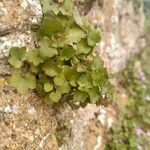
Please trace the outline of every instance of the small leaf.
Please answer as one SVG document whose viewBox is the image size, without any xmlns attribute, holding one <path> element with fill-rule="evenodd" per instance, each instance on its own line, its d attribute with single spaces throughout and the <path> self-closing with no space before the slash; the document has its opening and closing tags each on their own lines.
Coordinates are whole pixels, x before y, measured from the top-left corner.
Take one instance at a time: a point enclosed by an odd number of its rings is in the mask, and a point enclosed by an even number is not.
<svg viewBox="0 0 150 150">
<path fill-rule="evenodd" d="M 54 103 L 58 103 L 61 98 L 61 93 L 58 91 L 50 93 L 49 98 L 50 96 L 51 101 L 56 102 Z"/>
<path fill-rule="evenodd" d="M 60 7 L 60 11 L 61 11 L 63 15 L 70 15 L 68 16 L 72 15 L 73 5 L 73 1 L 71 0 L 64 0 L 64 2 L 61 8 Z"/>
<path fill-rule="evenodd" d="M 80 15 L 78 10 L 77 7 L 75 7 L 73 13 L 75 21 L 80 27 L 83 27 L 83 20 Z"/>
<path fill-rule="evenodd" d="M 88 44 L 86 39 L 84 39 L 80 41 L 77 45 L 77 54 L 83 53 L 86 54 L 90 53 L 90 52 L 92 49 Z"/>
<path fill-rule="evenodd" d="M 41 63 L 43 63 L 43 59 L 39 56 L 39 53 L 37 49 L 33 49 L 35 50 L 30 50 L 27 54 L 26 59 L 27 61 L 32 63 L 36 66 L 37 66 Z"/>
<path fill-rule="evenodd" d="M 43 35 L 47 36 L 52 35 L 50 34 L 54 33 L 58 31 L 62 31 L 63 30 L 63 26 L 60 20 L 55 16 L 47 17 L 49 16 L 44 16 L 44 18 L 41 26 L 39 30 L 39 34 L 42 36 L 45 36 Z"/>
<path fill-rule="evenodd" d="M 89 89 L 88 93 L 90 97 L 90 101 L 93 105 L 94 104 L 100 100 L 100 96 L 99 89 L 97 87 L 93 87 L 95 88 Z"/>
<path fill-rule="evenodd" d="M 57 75 L 54 79 L 54 81 L 55 85 L 62 86 L 60 85 L 64 84 L 65 80 L 65 76 L 62 74 Z"/>
<path fill-rule="evenodd" d="M 91 68 L 94 70 L 98 70 L 103 67 L 103 63 L 101 59 L 100 61 L 100 57 L 98 56 L 93 58 L 93 62 L 91 64 Z"/>
<path fill-rule="evenodd" d="M 70 91 L 70 86 L 68 82 L 65 82 L 63 85 L 58 88 L 58 91 L 62 94 L 69 93 Z"/>
<path fill-rule="evenodd" d="M 42 66 L 42 70 L 45 71 L 45 74 L 51 77 L 53 77 L 57 75 L 57 69 L 54 64 L 54 62 L 50 61 L 45 62 Z"/>
<path fill-rule="evenodd" d="M 76 87 L 76 81 L 79 75 L 79 73 L 77 72 L 75 67 L 72 68 L 68 66 L 64 66 L 63 70 L 65 77 L 69 82 L 71 86 Z"/>
<path fill-rule="evenodd" d="M 98 29 L 94 29 L 94 30 L 89 32 L 88 34 L 87 41 L 89 45 L 90 46 L 95 47 L 96 43 L 98 43 L 100 40 L 100 31 Z"/>
<path fill-rule="evenodd" d="M 86 72 L 87 71 L 87 67 L 83 64 L 79 63 L 77 66 L 77 72 Z"/>
<path fill-rule="evenodd" d="M 73 96 L 73 101 L 76 102 L 81 102 L 82 103 L 86 101 L 87 97 L 87 93 L 82 91 L 76 90 Z"/>
<path fill-rule="evenodd" d="M 47 82 L 44 84 L 44 88 L 45 92 L 49 92 L 53 90 L 53 85 L 51 83 Z"/>
<path fill-rule="evenodd" d="M 93 85 L 95 86 L 99 86 L 97 87 L 104 85 L 104 84 L 106 80 L 106 76 L 102 73 L 104 72 L 94 72 L 92 75 L 93 81 Z"/>
<path fill-rule="evenodd" d="M 24 48 L 18 48 L 14 47 L 10 49 L 10 58 L 8 60 L 9 63 L 16 68 L 20 68 L 22 66 L 23 62 L 22 61 L 25 55 L 26 51 L 27 50 L 23 47 Z"/>
<path fill-rule="evenodd" d="M 79 89 L 83 91 L 87 91 L 87 89 L 92 88 L 92 80 L 91 76 L 87 73 L 82 73 L 78 79 L 77 80 L 78 86 L 79 84 Z"/>
<path fill-rule="evenodd" d="M 13 73 L 10 79 L 10 85 L 16 88 L 19 93 L 21 94 L 25 94 L 28 90 L 28 82 L 26 82 L 26 80 L 19 74 L 21 73 L 16 72 L 14 73 Z"/>
<path fill-rule="evenodd" d="M 8 62 L 13 66 L 16 68 L 20 68 L 22 66 L 22 62 L 17 58 L 13 56 L 9 58 Z"/>
<path fill-rule="evenodd" d="M 57 49 L 55 48 L 50 48 L 50 42 L 49 38 L 45 37 L 40 41 L 40 45 L 41 45 L 39 49 L 39 53 L 41 57 L 52 57 L 58 54 Z"/>
<path fill-rule="evenodd" d="M 81 28 L 77 25 L 75 24 L 71 26 L 66 32 L 66 38 L 67 38 L 66 42 L 71 45 L 73 45 L 73 43 L 78 43 L 81 39 L 85 37 L 86 34 L 85 33 L 82 28 Z"/>
<path fill-rule="evenodd" d="M 60 56 L 61 60 L 65 60 L 63 59 L 68 60 L 73 56 L 74 49 L 73 51 L 73 48 L 67 45 L 65 46 L 64 47 L 60 53 Z"/>
<path fill-rule="evenodd" d="M 51 11 L 50 7 L 51 5 L 50 4 L 50 0 L 42 0 L 41 3 L 42 3 L 43 13 L 46 14 L 50 12 Z"/>
<path fill-rule="evenodd" d="M 30 73 L 28 73 L 25 75 L 25 79 L 28 84 L 28 88 L 31 89 L 35 89 L 36 87 L 36 79 L 34 75 Z"/>
</svg>

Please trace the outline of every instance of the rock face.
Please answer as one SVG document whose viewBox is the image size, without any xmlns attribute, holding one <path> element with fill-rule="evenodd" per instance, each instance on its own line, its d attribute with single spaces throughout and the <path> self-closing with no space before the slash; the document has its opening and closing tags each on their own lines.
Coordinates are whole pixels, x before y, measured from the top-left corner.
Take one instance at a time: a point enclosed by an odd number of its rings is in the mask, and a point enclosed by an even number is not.
<svg viewBox="0 0 150 150">
<path fill-rule="evenodd" d="M 35 34 L 30 30 L 36 28 L 40 25 L 41 18 L 42 20 L 42 9 L 39 0 L 0 0 L 0 63 L 1 65 L 0 70 L 0 74 L 8 74 L 9 72 L 9 68 L 6 62 L 4 65 L 5 58 L 9 55 L 9 49 L 12 47 L 19 47 L 26 46 L 29 48 L 34 47 L 34 43 L 36 40 Z"/>
<path fill-rule="evenodd" d="M 139 51 L 142 40 L 143 33 L 144 17 L 143 10 L 143 6 L 142 2 L 140 2 L 138 7 L 136 6 L 138 1 L 134 0 L 105 0 L 89 1 L 89 3 L 86 1 L 81 0 L 77 0 L 77 4 L 81 3 L 84 7 L 80 8 L 83 15 L 84 13 L 90 22 L 102 28 L 102 39 L 98 47 L 99 47 L 100 51 L 100 54 L 105 63 L 105 66 L 109 69 L 111 73 L 117 73 L 123 69 L 125 67 L 127 59 L 132 55 Z M 85 7 L 88 8 L 88 9 L 83 8 Z"/>
<path fill-rule="evenodd" d="M 0 130 L 1 134 L 0 141 L 0 149 L 27 149 L 39 149 L 50 150 L 48 149 L 58 150 L 58 144 L 55 135 L 57 121 L 67 122 L 68 125 L 74 137 L 69 139 L 68 143 L 64 144 L 60 147 L 63 150 L 92 150 L 90 149 L 98 150 L 104 148 L 104 137 L 110 127 L 115 120 L 116 113 L 113 106 L 109 106 L 108 108 L 100 107 L 93 105 L 88 105 L 85 109 L 81 108 L 76 111 L 71 110 L 67 105 L 63 107 L 60 112 L 54 113 L 54 110 L 42 102 L 36 95 L 32 93 L 22 96 L 17 93 L 9 86 L 5 79 L 10 72 L 10 67 L 7 63 L 7 57 L 9 53 L 9 49 L 14 46 L 26 46 L 29 48 L 34 47 L 34 43 L 36 42 L 36 36 L 32 30 L 39 26 L 42 18 L 42 9 L 39 0 L 0 0 Z M 85 16 L 92 24 L 99 26 L 102 30 L 102 41 L 96 46 L 100 51 L 100 55 L 104 61 L 105 65 L 111 73 L 116 73 L 120 71 L 125 67 L 127 59 L 132 55 L 139 51 L 143 33 L 143 25 L 144 19 L 142 3 L 139 8 L 134 8 L 134 0 L 75 0 L 75 5 L 77 5 L 80 10 L 81 14 Z"/>
</svg>

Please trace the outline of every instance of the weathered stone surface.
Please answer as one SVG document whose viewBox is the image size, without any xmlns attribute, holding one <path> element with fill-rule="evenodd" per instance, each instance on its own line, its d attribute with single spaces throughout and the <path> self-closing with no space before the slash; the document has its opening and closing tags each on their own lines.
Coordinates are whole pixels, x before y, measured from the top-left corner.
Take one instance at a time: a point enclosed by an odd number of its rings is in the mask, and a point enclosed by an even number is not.
<svg viewBox="0 0 150 150">
<path fill-rule="evenodd" d="M 0 141 L 0 149 L 43 149 L 48 150 L 50 149 L 54 150 L 59 148 L 58 147 L 54 133 L 56 129 L 56 120 L 62 120 L 65 122 L 69 122 L 74 138 L 70 139 L 69 143 L 62 145 L 60 149 L 65 150 L 89 150 L 93 149 L 96 150 L 103 149 L 104 145 L 104 137 L 115 118 L 116 113 L 113 106 L 109 106 L 108 108 L 101 107 L 97 107 L 94 105 L 88 105 L 85 109 L 81 108 L 74 112 L 67 106 L 61 109 L 61 112 L 55 113 L 50 107 L 43 104 L 39 98 L 34 93 L 21 96 L 10 88 L 5 82 L 4 78 L 0 78 L 0 130 L 1 134 Z M 87 17 L 90 22 L 101 27 L 102 31 L 102 42 L 96 47 L 100 49 L 100 56 L 104 59 L 105 65 L 111 73 L 116 73 L 122 69 L 123 69 L 129 56 L 139 51 L 140 42 L 143 31 L 143 25 L 144 17 L 142 11 L 142 7 L 135 11 L 134 9 L 132 0 L 75 0 L 76 3 L 85 17 Z M 11 68 L 9 66 L 5 57 L 8 56 L 9 50 L 12 46 L 20 46 L 34 47 L 34 42 L 36 42 L 36 37 L 32 31 L 32 29 L 38 26 L 42 16 L 42 12 L 39 0 L 0 0 L 0 76 L 4 76 L 10 73 Z"/>
<path fill-rule="evenodd" d="M 33 47 L 35 42 L 34 33 L 30 30 L 35 28 L 39 25 L 42 18 L 42 9 L 39 0 L 1 0 L 0 3 L 0 49 L 0 59 L 5 57 L 8 56 L 9 52 L 9 49 L 14 46 L 22 47 L 21 46 Z"/>
<path fill-rule="evenodd" d="M 82 3 L 81 11 L 91 23 L 101 27 L 102 31 L 102 39 L 98 47 L 100 50 L 100 54 L 105 63 L 105 65 L 111 73 L 116 73 L 120 71 L 125 67 L 127 59 L 133 54 L 137 52 L 139 52 L 143 34 L 144 17 L 143 10 L 143 6 L 142 1 L 140 7 L 141 8 L 137 9 L 133 6 L 136 1 L 132 0 L 100 0 L 92 1 L 88 2 L 83 0 L 76 0 L 78 4 Z M 85 7 L 87 8 L 89 9 L 85 9 Z"/>
<path fill-rule="evenodd" d="M 5 81 L 1 79 L 0 86 L 0 134 L 1 132 L 0 140 L 0 149 L 3 150 L 7 149 L 5 150 L 15 149 L 20 150 L 27 149 L 25 150 L 34 149 L 47 149 L 45 150 L 51 149 L 56 150 L 57 148 L 56 138 L 54 137 L 54 133 L 56 126 L 56 120 L 52 109 L 48 106 L 43 103 L 41 99 L 39 99 L 36 95 L 32 93 L 22 96 L 17 93 L 11 89 L 10 88 Z M 3 86 L 2 84 L 3 81 Z"/>
</svg>

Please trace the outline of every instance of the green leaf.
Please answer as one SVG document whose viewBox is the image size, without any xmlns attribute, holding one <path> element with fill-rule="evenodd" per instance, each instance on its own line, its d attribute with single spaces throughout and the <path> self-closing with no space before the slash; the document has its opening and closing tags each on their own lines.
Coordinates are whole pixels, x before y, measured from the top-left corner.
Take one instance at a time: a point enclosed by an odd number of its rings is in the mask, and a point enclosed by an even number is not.
<svg viewBox="0 0 150 150">
<path fill-rule="evenodd" d="M 58 88 L 58 91 L 62 94 L 69 93 L 70 91 L 70 86 L 68 82 L 65 82 L 63 85 Z"/>
<path fill-rule="evenodd" d="M 52 48 L 52 46 L 50 49 L 50 42 L 49 38 L 45 37 L 40 41 L 39 55 L 42 57 L 52 57 L 58 54 L 58 52 L 56 48 Z"/>
<path fill-rule="evenodd" d="M 33 49 L 35 50 L 31 50 L 27 53 L 26 58 L 27 61 L 32 63 L 36 66 L 37 66 L 41 63 L 43 63 L 43 59 L 39 56 L 39 53 L 37 49 Z"/>
<path fill-rule="evenodd" d="M 44 19 L 41 26 L 39 30 L 39 34 L 42 36 L 45 36 L 43 35 L 47 36 L 51 35 L 51 34 L 56 32 L 61 31 L 63 30 L 63 26 L 60 20 L 55 16 L 47 17 L 49 16 L 44 16 Z"/>
<path fill-rule="evenodd" d="M 83 30 L 83 29 L 78 26 L 79 25 L 73 24 L 68 30 L 67 28 L 66 35 L 66 42 L 71 45 L 73 45 L 73 43 L 77 43 L 83 38 L 87 35 L 86 34 Z"/>
<path fill-rule="evenodd" d="M 63 46 L 65 47 L 61 50 L 60 55 L 60 59 L 63 60 L 68 60 L 73 56 L 74 52 L 73 48 L 71 46 L 65 45 L 67 46 Z"/>
<path fill-rule="evenodd" d="M 10 64 L 16 68 L 20 68 L 22 66 L 22 62 L 17 58 L 13 56 L 9 58 L 8 61 Z"/>
<path fill-rule="evenodd" d="M 65 76 L 62 74 L 57 75 L 54 79 L 54 81 L 55 85 L 56 85 L 60 86 L 64 84 L 65 80 Z"/>
<path fill-rule="evenodd" d="M 36 87 L 36 79 L 34 75 L 30 73 L 28 73 L 25 75 L 25 79 L 28 84 L 28 88 L 31 89 L 35 89 Z"/>
<path fill-rule="evenodd" d="M 91 68 L 94 70 L 98 70 L 102 68 L 103 68 L 103 64 L 102 59 L 101 61 L 99 56 L 95 57 L 94 56 L 93 60 L 91 64 Z"/>
<path fill-rule="evenodd" d="M 44 15 L 45 14 L 49 13 L 51 11 L 50 6 L 51 8 L 50 1 L 51 0 L 42 0 L 41 2 Z"/>
<path fill-rule="evenodd" d="M 79 89 L 83 91 L 88 91 L 86 90 L 93 87 L 92 83 L 92 79 L 89 73 L 82 73 L 78 79 L 77 80 L 78 86 L 79 84 Z"/>
<path fill-rule="evenodd" d="M 76 81 L 79 75 L 79 73 L 77 72 L 75 67 L 72 67 L 72 68 L 68 66 L 64 66 L 63 69 L 63 70 L 65 77 L 69 82 L 71 86 L 76 87 Z"/>
<path fill-rule="evenodd" d="M 24 76 L 26 77 L 21 76 L 21 74 L 17 72 L 15 72 L 14 74 L 13 72 L 11 79 L 10 77 L 10 82 L 11 86 L 15 87 L 20 94 L 24 94 L 28 91 L 29 87 L 31 89 L 35 89 L 36 87 L 35 77 L 31 74 L 29 73 Z"/>
<path fill-rule="evenodd" d="M 88 44 L 87 41 L 87 39 L 84 39 L 80 41 L 77 45 L 77 54 L 83 53 L 86 54 L 90 53 L 92 49 Z"/>
<path fill-rule="evenodd" d="M 45 74 L 51 77 L 53 77 L 57 75 L 57 69 L 55 65 L 54 66 L 54 62 L 50 61 L 45 62 L 42 66 L 42 70 L 45 71 Z"/>
<path fill-rule="evenodd" d="M 73 1 L 71 0 L 64 0 L 64 2 L 61 8 L 60 7 L 60 11 L 61 11 L 63 15 L 70 15 L 68 16 L 72 15 L 73 7 Z"/>
<path fill-rule="evenodd" d="M 44 85 L 44 88 L 45 92 L 49 92 L 53 90 L 53 84 L 52 84 L 48 82 L 47 81 Z"/>
<path fill-rule="evenodd" d="M 87 70 L 87 68 L 84 64 L 80 63 L 77 65 L 77 72 L 86 72 Z"/>
<path fill-rule="evenodd" d="M 90 89 L 89 89 L 88 93 L 90 97 L 90 101 L 93 105 L 94 104 L 100 100 L 100 96 L 99 89 L 100 88 L 94 87 Z"/>
<path fill-rule="evenodd" d="M 24 48 L 18 48 L 14 47 L 10 49 L 10 58 L 8 60 L 9 63 L 16 68 L 20 68 L 22 66 L 23 62 L 22 61 L 25 55 L 26 51 L 27 50 L 23 47 Z"/>
<path fill-rule="evenodd" d="M 20 60 L 23 58 L 26 52 L 26 48 L 24 47 L 20 48 L 14 47 L 10 49 L 10 55 L 15 57 L 19 59 Z"/>
<path fill-rule="evenodd" d="M 104 85 L 104 84 L 106 80 L 106 76 L 102 73 L 104 72 L 94 72 L 92 75 L 93 81 L 93 85 L 95 86 L 99 86 L 97 87 Z"/>
<path fill-rule="evenodd" d="M 87 93 L 82 91 L 76 90 L 73 96 L 73 101 L 76 102 L 81 102 L 81 103 L 85 102 L 88 96 L 87 97 Z"/>
<path fill-rule="evenodd" d="M 54 92 L 53 92 L 49 94 L 49 96 L 51 100 L 52 101 L 56 103 L 58 103 L 61 98 L 61 93 L 58 91 Z"/>
<path fill-rule="evenodd" d="M 78 10 L 77 7 L 75 7 L 73 13 L 75 21 L 80 27 L 83 27 L 83 19 L 80 15 Z"/>
<path fill-rule="evenodd" d="M 90 46 L 95 47 L 96 43 L 98 43 L 100 40 L 100 31 L 98 29 L 94 29 L 88 33 L 87 41 L 89 45 Z"/>
</svg>

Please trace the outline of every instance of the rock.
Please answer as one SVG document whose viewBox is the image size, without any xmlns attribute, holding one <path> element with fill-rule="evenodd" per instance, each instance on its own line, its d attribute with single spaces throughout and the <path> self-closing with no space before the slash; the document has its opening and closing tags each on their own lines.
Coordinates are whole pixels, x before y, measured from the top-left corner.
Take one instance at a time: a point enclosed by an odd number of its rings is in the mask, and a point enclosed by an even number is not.
<svg viewBox="0 0 150 150">
<path fill-rule="evenodd" d="M 92 3 L 82 0 L 76 0 L 76 4 L 82 4 L 82 7 L 80 6 L 81 13 L 93 24 L 102 28 L 102 39 L 99 45 L 98 44 L 98 49 L 100 49 L 100 55 L 101 57 L 104 61 L 105 65 L 112 74 L 117 73 L 125 68 L 127 60 L 128 60 L 130 56 L 140 51 L 140 47 L 142 43 L 143 39 L 144 16 L 143 9 L 143 5 L 141 1 L 139 9 L 134 7 L 136 2 L 137 1 L 131 0 L 96 0 Z M 89 9 L 85 9 L 85 8 L 85 7 Z"/>
<path fill-rule="evenodd" d="M 0 149 L 43 149 L 47 150 L 51 149 L 53 150 L 58 149 L 58 145 L 55 134 L 57 121 L 64 121 L 66 126 L 68 125 L 72 132 L 74 138 L 67 137 L 69 138 L 68 143 L 65 143 L 59 148 L 63 150 L 73 150 L 71 149 L 79 150 L 104 149 L 104 138 L 107 132 L 115 120 L 116 112 L 113 105 L 111 105 L 107 108 L 101 107 L 103 106 L 98 107 L 94 105 L 89 105 L 74 112 L 68 105 L 61 108 L 61 111 L 56 113 L 50 106 L 43 104 L 41 99 L 32 92 L 26 95 L 20 95 L 10 87 L 4 78 L 11 73 L 11 69 L 7 62 L 7 57 L 9 53 L 9 49 L 14 46 L 20 47 L 25 46 L 29 49 L 35 47 L 36 36 L 32 30 L 38 27 L 42 18 L 42 9 L 39 0 L 0 0 L 0 76 L 0 131 L 1 135 L 0 140 Z M 139 9 L 134 8 L 133 0 L 75 0 L 75 5 L 77 5 L 80 10 L 81 14 L 85 16 L 93 25 L 101 27 L 102 33 L 102 41 L 96 46 L 100 51 L 100 55 L 109 71 L 114 74 L 122 70 L 126 65 L 126 63 L 130 56 L 140 51 L 141 40 L 142 42 L 144 17 L 142 3 Z"/>
<path fill-rule="evenodd" d="M 25 149 L 47 149 L 45 150 L 51 149 L 55 150 L 58 149 L 56 139 L 54 136 L 54 132 L 57 124 L 55 117 L 53 113 L 54 113 L 50 106 L 45 105 L 47 104 L 42 103 L 42 100 L 33 93 L 30 93 L 22 96 L 17 93 L 6 84 L 0 84 L 0 130 L 1 134 L 0 139 L 0 148 L 1 150 L 6 149 L 16 149 L 20 150 Z"/>
<path fill-rule="evenodd" d="M 0 3 L 0 62 L 6 62 L 7 58 L 9 54 L 9 49 L 12 47 L 20 47 L 25 46 L 28 48 L 33 48 L 35 45 L 36 40 L 36 36 L 34 32 L 33 33 L 31 29 L 36 29 L 40 24 L 42 17 L 42 9 L 39 0 L 1 0 Z M 10 73 L 10 69 L 7 63 L 2 63 L 0 67 L 0 74 L 6 74 Z"/>
</svg>

